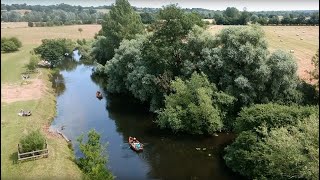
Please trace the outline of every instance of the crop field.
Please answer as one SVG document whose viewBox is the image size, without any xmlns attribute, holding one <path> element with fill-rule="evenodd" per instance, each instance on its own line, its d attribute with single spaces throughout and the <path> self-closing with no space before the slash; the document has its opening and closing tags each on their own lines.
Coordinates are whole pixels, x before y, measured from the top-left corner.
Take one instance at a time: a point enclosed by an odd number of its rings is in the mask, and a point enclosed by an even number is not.
<svg viewBox="0 0 320 180">
<path fill-rule="evenodd" d="M 30 45 L 40 45 L 42 39 L 68 38 L 73 40 L 85 38 L 86 39 L 93 39 L 94 35 L 101 29 L 101 25 L 75 25 L 65 26 L 43 27 L 27 27 L 27 23 L 25 21 L 24 24 L 20 22 L 16 24 L 14 23 L 9 23 L 11 24 L 6 26 L 9 28 L 2 29 L 1 36 L 4 37 L 9 37 L 14 36 L 21 40 L 23 44 Z M 81 33 L 77 30 L 80 28 L 84 29 Z"/>
<path fill-rule="evenodd" d="M 306 71 L 309 71 L 313 69 L 311 62 L 312 57 L 314 56 L 319 47 L 319 26 L 262 26 L 265 32 L 265 36 L 268 43 L 270 52 L 272 52 L 278 49 L 284 50 L 290 53 L 290 50 L 294 50 L 293 56 L 294 56 L 297 62 L 298 66 L 298 75 L 305 80 L 309 80 L 310 76 Z M 219 32 L 219 31 L 227 26 L 218 25 L 214 25 L 209 27 L 208 29 L 211 33 L 215 34 Z"/>
</svg>

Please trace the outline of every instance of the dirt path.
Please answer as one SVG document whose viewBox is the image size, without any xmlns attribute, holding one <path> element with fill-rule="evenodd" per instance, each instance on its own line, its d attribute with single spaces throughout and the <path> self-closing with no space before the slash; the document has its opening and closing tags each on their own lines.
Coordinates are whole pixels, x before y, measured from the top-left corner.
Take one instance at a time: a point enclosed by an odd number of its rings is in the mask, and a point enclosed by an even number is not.
<svg viewBox="0 0 320 180">
<path fill-rule="evenodd" d="M 35 79 L 25 80 L 26 84 L 21 85 L 15 84 L 3 84 L 1 88 L 1 102 L 10 103 L 20 101 L 24 101 L 40 99 L 46 89 L 46 86 L 43 81 L 39 78 L 42 73 L 40 72 Z"/>
</svg>

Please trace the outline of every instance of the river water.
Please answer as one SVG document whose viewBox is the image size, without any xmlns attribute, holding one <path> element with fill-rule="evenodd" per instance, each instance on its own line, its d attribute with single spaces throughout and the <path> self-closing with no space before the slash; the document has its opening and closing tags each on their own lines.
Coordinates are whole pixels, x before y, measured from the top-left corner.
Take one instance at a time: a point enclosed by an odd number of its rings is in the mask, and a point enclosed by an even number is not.
<svg viewBox="0 0 320 180">
<path fill-rule="evenodd" d="M 193 136 L 173 134 L 165 130 L 161 130 L 153 123 L 154 115 L 148 112 L 147 108 L 132 98 L 122 95 L 112 95 L 107 93 L 101 84 L 91 77 L 93 65 L 85 65 L 73 60 L 68 60 L 64 65 L 60 73 L 53 82 L 53 86 L 57 92 L 57 115 L 52 124 L 51 128 L 58 129 L 64 133 L 68 138 L 72 140 L 75 151 L 77 157 L 81 156 L 76 139 L 82 134 L 87 133 L 90 129 L 94 129 L 101 134 L 101 143 L 108 143 L 107 151 L 109 155 L 108 160 L 108 167 L 117 178 L 116 179 L 210 179 L 224 180 L 233 179 L 243 179 L 226 167 L 222 158 L 223 148 L 234 139 L 234 135 L 225 133 L 221 133 L 216 137 L 211 137 Z M 136 136 L 141 142 L 146 144 L 142 153 L 137 153 L 130 149 L 127 143 L 129 136 Z M 97 99 L 95 94 L 98 90 L 102 92 L 105 97 L 101 100 Z M 66 127 L 61 130 L 61 126 Z"/>
</svg>

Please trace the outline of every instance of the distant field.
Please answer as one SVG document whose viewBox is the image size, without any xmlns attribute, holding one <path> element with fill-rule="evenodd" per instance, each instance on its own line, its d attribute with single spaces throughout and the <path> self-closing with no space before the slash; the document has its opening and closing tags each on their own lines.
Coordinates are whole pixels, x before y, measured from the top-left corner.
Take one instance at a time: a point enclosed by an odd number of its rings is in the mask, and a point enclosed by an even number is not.
<svg viewBox="0 0 320 180">
<path fill-rule="evenodd" d="M 313 69 L 313 67 L 311 63 L 311 59 L 316 52 L 319 47 L 319 26 L 263 26 L 268 44 L 269 44 L 269 49 L 271 52 L 277 49 L 281 49 L 287 51 L 294 50 L 293 54 L 297 61 L 298 65 L 298 72 L 299 76 L 305 79 L 309 79 L 309 75 L 304 71 Z M 22 40 L 26 45 L 33 44 L 41 44 L 41 39 L 50 38 L 68 38 L 76 40 L 81 38 L 92 39 L 97 32 L 101 29 L 101 25 L 78 25 L 66 26 L 44 27 L 27 27 L 27 22 L 20 22 L 16 23 L 3 23 L 0 25 L 8 28 L 2 29 L 1 37 L 15 36 Z M 218 32 L 222 29 L 229 26 L 217 25 L 209 26 L 208 30 L 214 34 Z M 78 30 L 80 27 L 84 31 L 80 34 Z M 304 40 L 300 40 L 301 37 Z"/>
<path fill-rule="evenodd" d="M 298 74 L 302 79 L 308 80 L 310 76 L 305 71 L 309 71 L 314 68 L 311 63 L 311 59 L 319 48 L 319 26 L 263 26 L 265 33 L 266 38 L 269 45 L 269 50 L 272 52 L 277 49 L 281 49 L 287 51 L 294 50 L 293 54 L 297 61 L 298 67 Z M 209 27 L 209 31 L 215 34 L 227 26 L 218 25 L 214 25 Z M 280 35 L 280 37 L 277 36 Z M 303 40 L 300 39 L 303 38 Z"/>
<path fill-rule="evenodd" d="M 85 38 L 86 39 L 93 39 L 94 35 L 101 29 L 101 25 L 77 25 L 65 26 L 43 27 L 28 27 L 26 22 L 24 22 L 25 25 L 24 28 L 17 28 L 19 27 L 23 27 L 23 23 L 20 22 L 18 23 L 11 23 L 9 27 L 1 30 L 1 36 L 4 37 L 9 37 L 14 36 L 20 39 L 24 43 L 28 45 L 31 44 L 41 44 L 41 40 L 46 38 L 50 39 L 57 38 L 64 38 L 73 39 L 73 40 Z M 84 29 L 81 33 L 77 30 L 80 28 Z"/>
</svg>

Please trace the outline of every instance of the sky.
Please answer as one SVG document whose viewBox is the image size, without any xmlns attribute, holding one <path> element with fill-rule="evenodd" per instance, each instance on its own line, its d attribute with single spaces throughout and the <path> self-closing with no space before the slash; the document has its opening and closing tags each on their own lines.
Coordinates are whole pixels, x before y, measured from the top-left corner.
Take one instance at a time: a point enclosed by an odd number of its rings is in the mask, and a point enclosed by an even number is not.
<svg viewBox="0 0 320 180">
<path fill-rule="evenodd" d="M 244 7 L 246 7 L 247 11 L 267 11 L 290 10 L 319 10 L 319 0 L 129 0 L 131 5 L 137 7 L 145 7 L 160 8 L 165 5 L 172 4 L 176 4 L 183 8 L 201 8 L 213 10 L 224 10 L 228 7 L 235 7 L 240 10 L 243 10 Z M 21 4 L 25 3 L 29 5 L 37 5 L 35 4 L 43 5 L 47 5 L 58 4 L 63 3 L 72 5 L 89 6 L 98 6 L 109 5 L 113 4 L 116 0 L 2 0 L 1 3 L 4 4 Z"/>
</svg>

